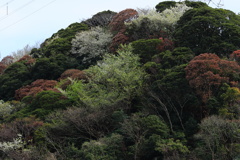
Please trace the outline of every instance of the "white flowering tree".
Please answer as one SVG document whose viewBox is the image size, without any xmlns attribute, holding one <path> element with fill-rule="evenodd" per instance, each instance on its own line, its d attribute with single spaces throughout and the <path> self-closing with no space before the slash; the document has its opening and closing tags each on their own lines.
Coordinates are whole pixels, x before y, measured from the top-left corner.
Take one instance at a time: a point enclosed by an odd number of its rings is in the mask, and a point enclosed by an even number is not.
<svg viewBox="0 0 240 160">
<path fill-rule="evenodd" d="M 20 134 L 18 134 L 18 137 L 13 139 L 13 141 L 1 142 L 0 143 L 0 150 L 4 152 L 8 152 L 12 150 L 17 150 L 15 149 L 23 148 L 24 144 L 24 140 L 23 142 L 22 135 Z"/>
<path fill-rule="evenodd" d="M 148 38 L 155 35 L 155 36 L 159 36 L 160 32 L 163 32 L 168 34 L 169 36 L 174 30 L 175 26 L 177 22 L 180 18 L 187 10 L 191 9 L 191 7 L 189 7 L 184 3 L 177 3 L 175 7 L 170 7 L 172 8 L 166 9 L 160 13 L 155 10 L 156 9 L 152 9 L 142 10 L 144 9 L 138 10 L 139 16 L 138 18 L 128 23 L 126 23 L 127 29 L 127 31 L 133 38 L 135 40 L 143 38 Z"/>
<path fill-rule="evenodd" d="M 7 116 L 11 114 L 13 110 L 14 106 L 11 104 L 7 102 L 5 102 L 2 100 L 0 100 L 0 119 L 2 119 Z"/>
<path fill-rule="evenodd" d="M 106 29 L 99 27 L 95 27 L 90 30 L 81 32 L 76 35 L 76 36 L 72 41 L 72 46 L 71 53 L 77 57 L 81 59 L 83 64 L 89 64 L 93 63 L 102 58 L 103 55 L 108 52 L 109 46 L 112 40 L 112 34 Z"/>
</svg>

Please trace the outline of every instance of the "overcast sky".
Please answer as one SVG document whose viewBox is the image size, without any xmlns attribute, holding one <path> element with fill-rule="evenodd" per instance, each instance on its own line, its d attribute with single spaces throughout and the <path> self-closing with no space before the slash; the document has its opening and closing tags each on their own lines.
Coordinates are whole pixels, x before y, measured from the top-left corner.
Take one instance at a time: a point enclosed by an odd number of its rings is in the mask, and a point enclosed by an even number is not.
<svg viewBox="0 0 240 160">
<path fill-rule="evenodd" d="M 117 12 L 121 11 L 127 8 L 153 8 L 160 2 L 165 0 L 100 0 L 83 0 L 85 1 L 77 0 L 0 0 L 0 49 L 1 59 L 6 56 L 19 49 L 21 49 L 28 44 L 31 46 L 42 42 L 60 29 L 65 28 L 72 23 L 77 22 L 90 18 L 95 14 L 101 11 L 107 10 L 111 10 Z M 221 1 L 224 5 L 223 8 L 231 10 L 235 12 L 235 13 L 239 13 L 240 0 L 223 0 Z M 215 0 L 215 2 L 219 2 L 219 0 Z"/>
</svg>

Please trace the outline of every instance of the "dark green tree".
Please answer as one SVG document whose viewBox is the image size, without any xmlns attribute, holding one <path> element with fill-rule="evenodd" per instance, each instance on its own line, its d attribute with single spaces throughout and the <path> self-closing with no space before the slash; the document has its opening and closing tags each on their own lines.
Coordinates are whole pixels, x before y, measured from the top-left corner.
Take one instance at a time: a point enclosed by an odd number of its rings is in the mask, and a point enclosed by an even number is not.
<svg viewBox="0 0 240 160">
<path fill-rule="evenodd" d="M 29 69 L 24 63 L 20 62 L 16 62 L 9 66 L 0 77 L 0 99 L 2 99 L 6 101 L 9 100 L 13 99 L 15 93 L 15 89 L 16 90 L 25 85 L 26 85 L 31 82 L 30 73 Z"/>
<path fill-rule="evenodd" d="M 162 41 L 163 40 L 157 39 L 152 39 L 144 40 L 146 39 L 141 39 L 136 41 L 135 41 L 131 43 L 133 48 L 133 53 L 139 55 L 141 59 L 141 62 L 145 62 L 143 63 L 150 61 L 152 57 L 153 56 L 161 51 L 157 48 L 161 45 Z"/>
<path fill-rule="evenodd" d="M 193 50 L 193 52 L 197 54 L 206 53 L 215 53 L 221 56 L 226 56 L 236 50 L 240 47 L 240 17 L 231 11 L 222 9 L 215 9 L 208 7 L 200 7 L 202 8 L 193 9 L 186 12 L 181 18 L 178 22 L 174 35 L 175 40 L 177 45 L 180 46 L 188 47 Z"/>
<path fill-rule="evenodd" d="M 93 17 L 82 22 L 82 23 L 86 24 L 90 27 L 103 26 L 101 27 L 107 26 L 108 26 L 108 25 L 111 21 L 114 16 L 115 15 L 118 13 L 108 10 L 107 11 L 103 11 L 98 13 L 94 15 L 93 16 Z"/>
<path fill-rule="evenodd" d="M 163 1 L 165 2 L 161 2 L 155 6 L 155 7 L 157 11 L 157 12 L 161 12 L 165 10 L 166 9 L 173 7 L 175 7 L 177 3 L 181 3 L 183 2 L 168 1 Z M 205 7 L 209 6 L 205 3 L 201 2 L 197 1 L 199 2 L 190 1 L 186 0 L 188 1 L 184 1 L 187 6 L 195 8 Z"/>
</svg>

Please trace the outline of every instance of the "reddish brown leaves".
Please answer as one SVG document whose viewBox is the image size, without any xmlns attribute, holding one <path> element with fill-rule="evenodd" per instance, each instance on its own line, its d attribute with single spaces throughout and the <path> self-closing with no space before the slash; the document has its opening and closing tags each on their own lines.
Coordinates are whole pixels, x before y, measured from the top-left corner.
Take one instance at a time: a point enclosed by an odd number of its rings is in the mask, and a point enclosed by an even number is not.
<svg viewBox="0 0 240 160">
<path fill-rule="evenodd" d="M 86 75 L 85 75 L 84 71 L 83 71 L 76 69 L 70 69 L 66 70 L 66 71 L 62 73 L 60 79 L 62 79 L 60 80 L 65 79 L 69 77 L 73 79 L 81 80 L 82 79 L 87 79 Z"/>
<path fill-rule="evenodd" d="M 6 124 L 2 124 L 0 127 L 0 136 L 2 141 L 11 141 L 15 138 L 17 138 L 17 135 L 20 134 L 24 137 L 22 137 L 26 143 L 32 143 L 33 141 L 32 142 L 35 130 L 36 132 L 36 129 L 43 125 L 43 122 L 39 120 L 34 117 L 28 117 L 21 119 L 17 119 L 10 123 Z"/>
<path fill-rule="evenodd" d="M 190 61 L 189 65 L 186 68 L 186 78 L 189 82 L 190 86 L 195 89 L 196 89 L 196 93 L 201 97 L 202 101 L 202 102 L 206 103 L 209 98 L 216 92 L 223 82 L 224 83 L 229 83 L 231 84 L 236 83 L 235 80 L 236 75 L 240 73 L 240 67 L 237 63 L 232 61 L 222 60 L 216 55 L 214 54 L 206 53 L 195 57 L 194 59 Z"/>
<path fill-rule="evenodd" d="M 13 59 L 15 59 L 11 56 L 7 56 L 3 58 L 1 62 L 3 64 L 7 66 L 13 63 Z"/>
<path fill-rule="evenodd" d="M 0 75 L 3 74 L 3 73 L 8 66 L 13 63 L 13 57 L 11 56 L 8 56 L 4 57 L 0 63 Z"/>
<path fill-rule="evenodd" d="M 53 80 L 47 80 L 39 79 L 33 82 L 29 85 L 23 87 L 15 91 L 15 98 L 16 100 L 20 100 L 26 96 L 34 96 L 38 93 L 42 91 L 50 90 L 55 91 L 57 92 L 58 90 L 54 88 L 57 83 L 57 81 Z"/>
<path fill-rule="evenodd" d="M 123 44 L 128 43 L 129 39 L 130 38 L 123 33 L 120 32 L 114 36 L 112 42 L 110 46 L 110 51 L 114 53 L 118 48 L 120 44 Z"/>
<path fill-rule="evenodd" d="M 240 50 L 236 50 L 238 51 L 234 51 L 230 56 L 231 59 L 238 62 L 239 65 L 240 63 Z"/>
<path fill-rule="evenodd" d="M 32 65 L 37 61 L 29 55 L 27 55 L 23 56 L 20 60 L 19 58 L 18 62 L 24 62 L 24 64 L 28 65 Z"/>
<path fill-rule="evenodd" d="M 138 16 L 138 12 L 136 10 L 132 9 L 126 9 L 122 11 L 115 15 L 109 25 L 111 30 L 112 31 L 117 32 L 121 32 L 123 33 L 126 29 L 125 24 L 123 23 L 128 22 L 130 21 Z"/>
<path fill-rule="evenodd" d="M 85 73 L 83 73 L 85 72 L 77 69 L 69 69 L 67 70 L 60 75 L 62 76 L 58 79 L 63 80 L 65 81 L 61 81 L 64 83 L 61 83 L 60 88 L 64 89 L 68 88 L 66 87 L 72 82 L 68 79 L 67 79 L 68 77 L 72 79 L 81 80 L 85 80 L 86 82 L 87 78 L 87 77 Z"/>
<path fill-rule="evenodd" d="M 173 41 L 169 40 L 171 39 L 165 38 L 160 37 L 159 39 L 162 40 L 161 46 L 160 44 L 157 48 L 159 51 L 159 53 L 167 50 L 173 50 L 174 49 L 174 45 Z"/>
<path fill-rule="evenodd" d="M 138 12 L 136 10 L 132 9 L 128 9 L 124 10 L 115 15 L 109 25 L 112 32 L 116 34 L 114 37 L 110 46 L 110 50 L 111 52 L 115 52 L 118 48 L 117 47 L 121 44 L 123 44 L 128 43 L 129 39 L 129 37 L 125 35 L 126 27 L 124 23 L 132 20 L 138 16 Z"/>
</svg>

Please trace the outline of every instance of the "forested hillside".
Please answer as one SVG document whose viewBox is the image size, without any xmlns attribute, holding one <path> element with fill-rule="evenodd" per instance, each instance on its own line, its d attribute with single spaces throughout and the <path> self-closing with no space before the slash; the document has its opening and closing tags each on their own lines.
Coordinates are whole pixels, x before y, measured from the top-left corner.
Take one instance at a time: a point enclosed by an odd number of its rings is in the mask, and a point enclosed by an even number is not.
<svg viewBox="0 0 240 160">
<path fill-rule="evenodd" d="M 70 24 L 67 28 L 59 30 L 43 42 L 39 48 L 32 48 L 3 58 L 0 65 L 0 159 L 7 160 L 191 160 L 235 160 L 240 159 L 240 37 L 240 16 L 229 10 L 212 8 L 202 2 L 187 1 L 183 2 L 166 1 L 156 4 L 155 9 L 126 9 L 118 13 L 108 10 L 97 13 L 89 19 L 76 23 Z"/>
</svg>

